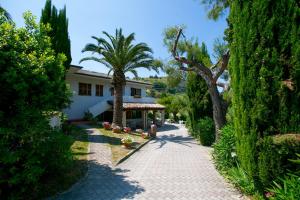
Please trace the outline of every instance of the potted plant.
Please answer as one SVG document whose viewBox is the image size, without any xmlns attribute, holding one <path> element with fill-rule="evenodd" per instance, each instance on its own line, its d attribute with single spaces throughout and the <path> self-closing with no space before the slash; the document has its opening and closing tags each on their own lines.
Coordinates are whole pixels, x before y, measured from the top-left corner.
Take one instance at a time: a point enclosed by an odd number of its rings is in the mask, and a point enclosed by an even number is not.
<svg viewBox="0 0 300 200">
<path fill-rule="evenodd" d="M 110 130 L 111 128 L 111 126 L 109 122 L 103 122 L 102 125 L 105 130 Z"/>
<path fill-rule="evenodd" d="M 131 132 L 131 128 L 129 127 L 124 127 L 123 131 L 126 133 L 130 133 Z"/>
<path fill-rule="evenodd" d="M 136 129 L 136 132 L 140 134 L 144 133 L 143 132 L 143 130 L 141 129 Z"/>
<path fill-rule="evenodd" d="M 113 129 L 113 133 L 121 133 L 121 128 L 118 126 L 114 126 L 116 127 L 113 127 L 112 131 Z"/>
<path fill-rule="evenodd" d="M 121 141 L 123 145 L 127 148 L 130 148 L 132 145 L 134 141 L 132 137 L 128 136 L 124 137 Z"/>
<path fill-rule="evenodd" d="M 142 134 L 141 132 L 141 137 L 145 139 L 148 139 L 149 138 L 149 134 L 145 132 L 143 132 Z"/>
</svg>

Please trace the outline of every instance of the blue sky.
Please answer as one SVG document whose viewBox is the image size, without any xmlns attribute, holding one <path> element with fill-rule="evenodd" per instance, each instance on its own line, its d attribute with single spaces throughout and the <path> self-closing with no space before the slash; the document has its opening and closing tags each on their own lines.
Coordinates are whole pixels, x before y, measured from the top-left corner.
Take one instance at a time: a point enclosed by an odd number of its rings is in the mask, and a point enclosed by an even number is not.
<svg viewBox="0 0 300 200">
<path fill-rule="evenodd" d="M 145 42 L 153 49 L 155 58 L 159 58 L 165 60 L 169 59 L 170 55 L 167 50 L 163 45 L 163 31 L 166 27 L 183 24 L 187 26 L 186 36 L 198 38 L 199 41 L 207 44 L 209 52 L 212 53 L 213 45 L 214 40 L 223 36 L 223 32 L 227 25 L 225 17 L 221 18 L 216 22 L 208 19 L 206 14 L 207 12 L 205 6 L 200 4 L 200 0 L 75 0 L 52 0 L 52 2 L 57 8 L 61 8 L 66 4 L 69 23 L 69 33 L 71 41 L 72 59 L 72 64 L 80 65 L 79 60 L 90 53 L 81 54 L 81 51 L 86 43 L 94 42 L 91 38 L 92 35 L 97 36 L 102 36 L 102 31 L 106 31 L 113 34 L 116 28 L 122 28 L 125 34 L 133 32 L 136 34 L 136 42 Z M 11 15 L 13 19 L 19 27 L 24 25 L 22 15 L 26 10 L 30 10 L 39 19 L 41 14 L 41 10 L 44 6 L 46 0 L 2 0 L 1 4 Z M 88 61 L 80 64 L 85 69 L 107 73 L 107 69 L 99 63 Z M 141 77 L 146 77 L 157 74 L 143 69 L 138 71 Z M 165 75 L 161 72 L 159 76 Z"/>
</svg>

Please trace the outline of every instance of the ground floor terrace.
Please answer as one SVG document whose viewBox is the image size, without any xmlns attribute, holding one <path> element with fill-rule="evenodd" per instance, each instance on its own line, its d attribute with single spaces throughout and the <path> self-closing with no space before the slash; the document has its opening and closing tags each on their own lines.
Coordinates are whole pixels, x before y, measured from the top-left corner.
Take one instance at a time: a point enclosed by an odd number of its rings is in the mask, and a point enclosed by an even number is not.
<svg viewBox="0 0 300 200">
<path fill-rule="evenodd" d="M 151 103 L 123 103 L 123 117 L 122 121 L 124 127 L 129 127 L 135 129 L 147 129 L 152 125 L 150 124 L 155 124 L 158 126 L 163 126 L 165 122 L 165 107 L 159 104 Z M 109 110 L 104 112 L 97 117 L 101 121 L 105 121 L 112 122 L 113 117 L 113 113 L 112 109 Z"/>
</svg>

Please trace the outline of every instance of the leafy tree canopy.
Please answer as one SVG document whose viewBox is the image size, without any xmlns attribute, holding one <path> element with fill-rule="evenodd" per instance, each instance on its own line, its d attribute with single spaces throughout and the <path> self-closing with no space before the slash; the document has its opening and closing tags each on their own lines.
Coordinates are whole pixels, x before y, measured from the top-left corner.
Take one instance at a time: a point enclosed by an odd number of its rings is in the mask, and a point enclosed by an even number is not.
<svg viewBox="0 0 300 200">
<path fill-rule="evenodd" d="M 207 5 L 208 9 L 209 9 L 208 16 L 209 19 L 217 20 L 220 16 L 224 15 L 225 11 L 230 5 L 230 1 L 228 0 L 201 0 L 201 3 Z"/>
<path fill-rule="evenodd" d="M 0 98 L 0 161 L 1 165 L 0 170 L 0 199 L 22 199 L 37 198 L 38 192 L 43 185 L 41 179 L 44 177 L 62 172 L 62 168 L 66 167 L 71 159 L 70 154 L 70 144 L 68 138 L 58 131 L 51 129 L 47 120 L 46 111 L 55 111 L 60 110 L 67 106 L 69 102 L 69 91 L 66 86 L 64 77 L 65 71 L 63 64 L 66 58 L 64 54 L 56 54 L 52 49 L 50 38 L 46 35 L 49 30 L 49 26 L 40 26 L 35 22 L 35 18 L 28 12 L 24 14 L 25 22 L 25 28 L 17 28 L 13 23 L 3 22 L 3 15 L 0 15 Z"/>
</svg>

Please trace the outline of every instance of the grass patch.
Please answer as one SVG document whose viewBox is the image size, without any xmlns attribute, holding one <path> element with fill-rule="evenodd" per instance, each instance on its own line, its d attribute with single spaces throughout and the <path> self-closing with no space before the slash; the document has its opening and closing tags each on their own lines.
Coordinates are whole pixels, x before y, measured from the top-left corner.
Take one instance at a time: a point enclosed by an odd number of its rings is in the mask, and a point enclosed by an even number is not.
<svg viewBox="0 0 300 200">
<path fill-rule="evenodd" d="M 103 135 L 108 145 L 110 146 L 112 154 L 112 161 L 114 165 L 131 151 L 141 145 L 145 142 L 149 140 L 149 139 L 143 139 L 139 133 L 134 133 L 134 132 L 129 134 L 127 133 L 114 133 L 110 130 L 106 130 L 102 128 L 101 127 L 100 131 Z M 132 148 L 130 149 L 127 148 L 122 145 L 121 140 L 121 139 L 125 137 L 125 136 L 129 136 L 133 138 L 134 140 L 134 144 Z"/>
<path fill-rule="evenodd" d="M 59 173 L 59 175 L 53 175 L 53 174 L 49 177 L 44 178 L 46 181 L 42 184 L 44 185 L 42 193 L 43 193 L 45 197 L 54 195 L 58 193 L 62 192 L 68 189 L 82 177 L 84 176 L 87 170 L 88 143 L 88 136 L 85 130 L 71 125 L 68 129 L 68 136 L 70 136 L 73 141 L 71 148 L 73 157 L 73 162 L 71 166 L 63 174 Z"/>
</svg>

